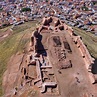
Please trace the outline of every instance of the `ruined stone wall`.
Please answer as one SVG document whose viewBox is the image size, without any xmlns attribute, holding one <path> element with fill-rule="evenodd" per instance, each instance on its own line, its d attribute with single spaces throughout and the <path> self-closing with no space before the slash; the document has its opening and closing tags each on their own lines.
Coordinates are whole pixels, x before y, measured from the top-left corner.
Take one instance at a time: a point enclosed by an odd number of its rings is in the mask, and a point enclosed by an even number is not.
<svg viewBox="0 0 97 97">
<path fill-rule="evenodd" d="M 86 47 L 82 41 L 82 39 L 80 38 L 81 37 L 76 35 L 75 37 L 75 34 L 72 28 L 65 24 L 64 25 L 65 30 L 69 33 L 71 37 L 80 51 L 81 54 L 84 60 L 86 68 L 88 69 L 89 73 L 89 77 L 92 84 L 96 82 L 94 81 L 96 81 L 94 76 L 92 72 L 91 71 L 92 65 L 94 62 L 94 60 L 89 53 Z"/>
<path fill-rule="evenodd" d="M 64 23 L 64 29 L 67 30 L 68 30 L 68 26 Z"/>
<path fill-rule="evenodd" d="M 86 66 L 87 69 L 89 69 L 90 65 L 93 64 L 93 59 L 89 53 L 86 47 L 83 43 L 81 39 L 79 39 L 81 38 L 76 36 L 77 38 L 76 43 L 77 41 L 77 47 L 78 47 L 80 51 L 82 56 L 84 59 Z"/>
<path fill-rule="evenodd" d="M 54 17 L 51 17 L 47 18 L 43 18 L 42 26 L 40 28 L 39 26 L 38 33 L 42 32 L 40 31 L 45 28 L 46 30 L 47 28 L 47 24 L 48 26 L 50 22 L 51 23 L 53 21 L 55 25 L 56 28 L 56 24 L 58 26 L 59 25 L 63 25 L 64 26 L 64 30 L 68 33 L 70 34 L 68 35 L 70 35 L 72 39 L 75 43 L 79 50 L 82 56 L 86 66 L 87 69 L 89 69 L 87 70 L 91 72 L 91 67 L 93 66 L 91 66 L 94 62 L 94 60 L 89 53 L 86 47 L 82 41 L 80 37 L 81 36 L 78 36 L 75 34 L 73 29 L 71 29 L 73 28 L 69 26 L 64 23 L 61 22 L 58 18 Z M 92 84 L 94 82 L 94 78 L 92 73 L 89 74 L 91 81 L 92 79 Z M 32 46 L 34 44 L 32 41 Z M 33 37 L 32 40 L 33 42 Z"/>
<path fill-rule="evenodd" d="M 73 40 L 73 41 L 77 43 L 77 46 L 78 47 L 83 58 L 83 57 L 86 65 L 86 68 L 89 69 L 89 65 L 91 65 L 93 63 L 93 59 L 89 53 L 86 47 L 83 43 L 81 39 L 80 36 L 78 36 L 76 35 L 76 36 L 74 36 L 75 35 L 74 30 L 72 29 L 73 28 L 67 25 L 65 23 L 64 24 L 57 18 L 56 17 L 48 17 L 48 18 L 43 18 L 43 22 L 42 22 L 42 25 L 44 25 L 45 28 L 45 25 L 47 25 L 53 21 L 54 23 L 57 25 L 59 24 L 64 26 L 64 30 L 66 30 L 66 32 L 68 32 Z M 38 29 L 38 33 L 40 33 L 40 32 L 43 27 L 43 26 Z M 35 43 L 32 43 L 32 45 Z M 32 39 L 33 42 L 33 39 Z M 55 22 L 57 22 L 55 23 Z M 56 23 L 57 23 L 57 24 Z"/>
<path fill-rule="evenodd" d="M 93 59 L 89 53 L 86 47 L 82 41 L 80 37 L 81 36 L 74 36 L 75 33 L 74 32 L 72 28 L 73 27 L 70 27 L 65 24 L 64 25 L 65 30 L 69 33 L 73 40 L 76 44 L 79 49 L 81 54 L 84 59 L 87 69 L 89 68 L 89 64 L 90 66 L 93 62 L 94 64 Z"/>
<path fill-rule="evenodd" d="M 67 29 L 67 30 L 71 36 L 72 36 L 74 32 L 72 28 L 68 26 Z"/>
</svg>

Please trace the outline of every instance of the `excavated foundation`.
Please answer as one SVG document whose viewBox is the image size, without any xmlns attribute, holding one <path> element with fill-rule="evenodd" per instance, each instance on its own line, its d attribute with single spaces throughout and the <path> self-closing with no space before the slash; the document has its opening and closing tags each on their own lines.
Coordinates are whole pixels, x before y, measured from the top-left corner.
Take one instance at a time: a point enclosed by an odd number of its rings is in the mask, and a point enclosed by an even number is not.
<svg viewBox="0 0 97 97">
<path fill-rule="evenodd" d="M 61 22 L 58 18 L 54 17 L 50 17 L 46 18 L 43 18 L 43 21 L 40 26 L 36 28 L 36 29 L 32 34 L 30 42 L 29 51 L 25 56 L 25 59 L 22 63 L 17 72 L 16 76 L 15 81 L 11 90 L 15 89 L 13 90 L 15 91 L 11 93 L 10 91 L 5 91 L 5 93 L 11 95 L 12 97 L 16 96 L 17 97 L 23 97 L 22 94 L 27 92 L 30 89 L 35 89 L 38 93 L 37 92 L 37 97 L 51 97 L 49 96 L 56 97 L 92 97 L 91 94 L 92 95 L 96 95 L 95 91 L 93 91 L 94 87 L 92 84 L 96 82 L 97 80 L 96 76 L 93 75 L 91 71 L 92 69 L 92 64 L 94 64 L 94 60 L 90 55 L 87 49 L 83 43 L 80 37 L 75 34 L 72 28 Z M 4 83 L 3 86 L 6 86 L 6 83 Z M 4 77 L 5 81 L 6 77 Z M 29 97 L 31 96 L 27 96 L 25 97 Z M 97 97 L 97 96 L 93 96 L 94 97 Z"/>
</svg>

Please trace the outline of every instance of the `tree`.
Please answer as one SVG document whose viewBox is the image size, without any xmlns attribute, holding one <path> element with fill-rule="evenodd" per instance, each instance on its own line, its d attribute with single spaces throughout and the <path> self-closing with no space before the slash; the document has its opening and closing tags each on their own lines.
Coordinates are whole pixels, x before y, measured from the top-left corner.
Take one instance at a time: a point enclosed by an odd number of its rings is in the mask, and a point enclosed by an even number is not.
<svg viewBox="0 0 97 97">
<path fill-rule="evenodd" d="M 21 12 L 25 12 L 30 11 L 32 10 L 29 8 L 23 8 L 22 7 Z"/>
<path fill-rule="evenodd" d="M 83 5 L 82 10 L 87 11 L 89 10 L 88 7 L 84 6 Z"/>
<path fill-rule="evenodd" d="M 48 0 L 45 1 L 48 2 Z"/>
</svg>

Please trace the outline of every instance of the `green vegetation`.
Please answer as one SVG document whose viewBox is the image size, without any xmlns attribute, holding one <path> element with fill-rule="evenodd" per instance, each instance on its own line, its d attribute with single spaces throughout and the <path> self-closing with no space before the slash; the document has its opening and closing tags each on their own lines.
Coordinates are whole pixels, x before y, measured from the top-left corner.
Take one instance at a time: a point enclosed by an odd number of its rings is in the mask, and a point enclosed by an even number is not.
<svg viewBox="0 0 97 97">
<path fill-rule="evenodd" d="M 25 47 L 29 41 L 30 37 L 31 34 L 35 27 L 37 22 L 36 21 L 34 22 L 31 21 L 24 24 L 20 25 L 19 25 L 14 28 L 13 29 L 13 34 L 8 37 L 2 41 L 0 43 L 0 97 L 3 95 L 2 86 L 2 81 L 3 73 L 5 72 L 8 60 L 9 60 L 12 55 L 17 53 L 18 52 L 22 52 Z M 7 29 L 11 28 L 11 26 L 3 29 L 0 29 L 1 32 L 2 30 L 2 32 L 7 30 Z"/>
<path fill-rule="evenodd" d="M 78 28 L 74 28 L 76 27 L 73 28 L 76 34 L 81 36 L 83 41 L 86 46 L 87 44 L 87 47 L 91 55 L 95 58 L 97 58 L 97 36 L 96 36 L 93 34 L 89 32 L 87 32 Z"/>
<path fill-rule="evenodd" d="M 25 12 L 30 11 L 32 10 L 29 8 L 23 8 L 22 7 L 21 12 Z"/>
<path fill-rule="evenodd" d="M 45 1 L 48 2 L 48 0 Z"/>
<path fill-rule="evenodd" d="M 4 10 L 2 9 L 4 8 L 0 8 L 0 11 Z"/>
<path fill-rule="evenodd" d="M 89 10 L 88 7 L 84 6 L 83 5 L 82 10 L 87 11 Z"/>
<path fill-rule="evenodd" d="M 9 23 L 5 23 L 1 25 L 3 26 L 0 28 L 2 28 L 6 27 L 10 25 Z"/>
<path fill-rule="evenodd" d="M 97 3 L 97 1 L 93 1 L 93 5 L 96 5 Z"/>
<path fill-rule="evenodd" d="M 0 34 L 2 32 L 6 32 L 7 30 L 11 28 L 11 26 L 10 26 L 0 29 Z"/>
</svg>

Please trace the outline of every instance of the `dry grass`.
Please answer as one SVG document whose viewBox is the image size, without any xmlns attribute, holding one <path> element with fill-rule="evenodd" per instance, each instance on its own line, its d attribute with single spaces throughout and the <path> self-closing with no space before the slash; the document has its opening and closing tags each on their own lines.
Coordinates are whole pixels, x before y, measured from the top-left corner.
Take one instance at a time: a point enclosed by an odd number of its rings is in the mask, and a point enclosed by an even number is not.
<svg viewBox="0 0 97 97">
<path fill-rule="evenodd" d="M 96 36 L 93 34 L 89 32 L 87 32 L 83 30 L 77 28 L 73 28 L 76 34 L 81 36 L 83 41 L 86 46 L 87 44 L 87 47 L 91 55 L 95 58 L 97 58 L 97 36 Z"/>
<path fill-rule="evenodd" d="M 3 41 L 1 42 L 0 43 L 0 95 L 1 97 L 3 93 L 2 88 L 2 78 L 4 71 L 5 73 L 6 67 L 8 65 L 6 65 L 8 61 L 12 55 L 18 52 L 22 52 L 25 47 L 25 46 L 29 41 L 30 38 L 29 37 L 25 37 L 30 33 L 32 33 L 32 30 L 36 27 L 36 23 L 38 22 L 33 21 L 35 22 L 29 21 L 31 22 L 28 22 L 24 24 L 17 26 L 13 29 L 13 34 L 11 35 Z M 2 32 L 7 30 L 8 29 L 12 28 L 10 27 L 6 27 L 8 28 L 0 29 L 0 32 L 2 29 Z"/>
</svg>

